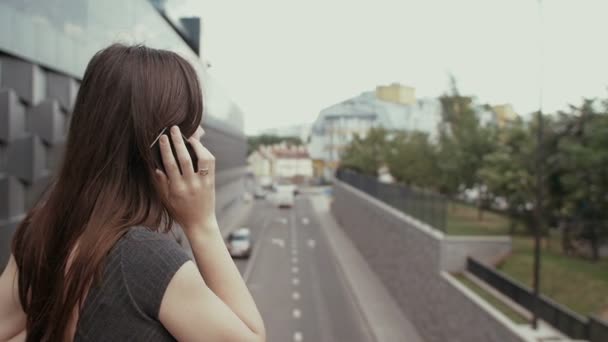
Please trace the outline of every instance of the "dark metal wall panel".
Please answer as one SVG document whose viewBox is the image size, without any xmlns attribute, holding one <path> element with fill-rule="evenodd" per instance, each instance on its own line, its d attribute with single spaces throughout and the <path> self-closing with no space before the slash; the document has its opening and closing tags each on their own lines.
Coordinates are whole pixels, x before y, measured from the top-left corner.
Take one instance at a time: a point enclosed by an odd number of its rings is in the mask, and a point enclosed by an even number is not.
<svg viewBox="0 0 608 342">
<path fill-rule="evenodd" d="M 10 88 L 15 90 L 20 99 L 31 105 L 35 105 L 43 99 L 45 95 L 46 89 L 45 75 L 42 69 L 38 65 L 22 60 L 8 56 L 2 56 L 0 59 L 0 66 L 2 69 L 2 77 L 0 87 L 5 88 Z"/>
<path fill-rule="evenodd" d="M 25 197 L 24 186 L 16 177 L 4 176 L 0 178 L 0 222 L 12 220 L 20 215 L 22 215 L 25 209 Z"/>
<path fill-rule="evenodd" d="M 47 173 L 46 166 L 46 152 L 39 136 L 31 135 L 26 137 L 15 140 L 8 146 L 7 163 L 7 173 L 19 179 L 29 185 L 33 184 L 41 178 Z"/>
<path fill-rule="evenodd" d="M 58 101 L 62 109 L 66 111 L 72 111 L 79 87 L 79 82 L 68 76 L 53 72 L 47 72 L 46 79 L 47 99 L 54 99 Z"/>
<path fill-rule="evenodd" d="M 11 89 L 0 89 L 0 142 L 5 144 L 10 142 L 25 135 L 25 123 L 24 106 L 19 101 L 15 91 Z"/>
<path fill-rule="evenodd" d="M 8 262 L 8 258 L 10 254 L 10 247 L 13 235 L 16 228 L 20 221 L 0 221 L 0 263 L 4 266 Z"/>
<path fill-rule="evenodd" d="M 51 145 L 62 142 L 66 134 L 65 129 L 66 116 L 60 111 L 59 103 L 55 100 L 51 100 L 47 99 L 32 107 L 27 112 L 27 128 L 31 133 L 39 136 L 45 144 Z"/>
<path fill-rule="evenodd" d="M 202 140 L 203 143 L 216 158 L 216 169 L 219 171 L 226 170 L 238 167 L 246 166 L 246 161 L 247 145 L 246 138 L 226 131 L 211 124 L 204 124 L 205 134 Z"/>
</svg>

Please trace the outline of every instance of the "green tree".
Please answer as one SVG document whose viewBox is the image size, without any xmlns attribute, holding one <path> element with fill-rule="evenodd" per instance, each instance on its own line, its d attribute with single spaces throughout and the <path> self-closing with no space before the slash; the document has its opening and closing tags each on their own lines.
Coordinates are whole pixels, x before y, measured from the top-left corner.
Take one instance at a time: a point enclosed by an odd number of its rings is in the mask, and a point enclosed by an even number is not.
<svg viewBox="0 0 608 342">
<path fill-rule="evenodd" d="M 352 141 L 343 152 L 341 158 L 341 167 L 353 169 L 366 174 L 376 176 L 378 169 L 388 160 L 387 155 L 392 148 L 387 130 L 380 128 L 371 128 L 363 139 L 357 135 L 354 136 Z"/>
<path fill-rule="evenodd" d="M 438 184 L 437 179 L 439 172 L 437 164 L 437 148 L 429 139 L 428 134 L 414 131 L 415 132 L 397 132 L 393 134 L 386 161 L 393 176 L 399 181 L 405 184 L 431 189 L 436 188 Z"/>
<path fill-rule="evenodd" d="M 525 124 L 522 120 L 518 119 L 507 127 L 503 128 L 498 136 L 500 142 L 494 151 L 484 156 L 483 164 L 478 173 L 481 181 L 486 186 L 489 193 L 506 201 L 511 224 L 511 235 L 514 231 L 516 218 L 523 219 L 529 229 L 532 229 L 533 217 L 532 209 L 535 187 L 535 162 L 536 144 L 531 127 Z"/>
<path fill-rule="evenodd" d="M 449 197 L 453 197 L 465 189 L 477 188 L 480 192 L 479 211 L 480 219 L 482 214 L 482 208 L 491 200 L 485 190 L 479 174 L 485 156 L 493 152 L 496 147 L 496 138 L 497 128 L 493 126 L 482 126 L 479 117 L 479 107 L 475 105 L 472 97 L 460 95 L 456 82 L 452 76 L 451 83 L 451 89 L 449 93 L 443 95 L 439 98 L 442 111 L 442 121 L 439 127 L 439 146 L 437 164 L 440 171 L 439 184 L 438 188 Z"/>
<path fill-rule="evenodd" d="M 591 249 L 593 260 L 597 260 L 599 256 L 599 248 L 608 233 L 608 114 L 597 111 L 594 100 L 585 100 L 579 108 L 574 107 L 574 112 L 569 119 L 575 123 L 573 129 L 558 142 L 558 165 L 562 171 L 561 180 L 566 194 L 564 210 L 575 224 L 578 229 L 576 237 L 588 242 Z M 608 111 L 606 104 L 604 110 Z"/>
</svg>

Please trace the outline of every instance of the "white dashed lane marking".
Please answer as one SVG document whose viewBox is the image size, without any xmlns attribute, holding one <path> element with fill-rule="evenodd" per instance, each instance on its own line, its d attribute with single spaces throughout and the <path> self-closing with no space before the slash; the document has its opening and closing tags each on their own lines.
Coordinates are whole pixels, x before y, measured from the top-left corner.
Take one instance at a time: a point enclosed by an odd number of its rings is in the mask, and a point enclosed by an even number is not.
<svg viewBox="0 0 608 342">
<path fill-rule="evenodd" d="M 299 286 L 299 278 L 295 277 L 292 279 L 292 284 L 297 286 L 298 284 Z"/>
<path fill-rule="evenodd" d="M 299 319 L 301 316 L 302 315 L 300 310 L 296 308 L 292 312 L 292 316 L 297 319 Z"/>
<path fill-rule="evenodd" d="M 298 331 L 294 333 L 293 338 L 294 342 L 299 342 L 303 341 L 303 336 L 301 332 Z"/>
<path fill-rule="evenodd" d="M 283 239 L 277 238 L 272 238 L 271 241 L 272 244 L 275 244 L 282 248 L 286 247 L 285 246 L 285 241 Z"/>
<path fill-rule="evenodd" d="M 292 299 L 294 300 L 298 300 L 300 299 L 300 295 L 299 292 L 295 291 L 292 294 Z"/>
</svg>

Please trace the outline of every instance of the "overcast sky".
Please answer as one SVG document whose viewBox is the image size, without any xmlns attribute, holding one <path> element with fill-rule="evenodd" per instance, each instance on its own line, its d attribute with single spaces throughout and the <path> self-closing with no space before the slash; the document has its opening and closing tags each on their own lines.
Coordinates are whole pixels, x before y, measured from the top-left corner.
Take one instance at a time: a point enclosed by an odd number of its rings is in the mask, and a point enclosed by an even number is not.
<svg viewBox="0 0 608 342">
<path fill-rule="evenodd" d="M 397 82 L 415 87 L 418 97 L 437 96 L 447 89 L 449 72 L 455 76 L 463 93 L 476 95 L 481 102 L 495 104 L 512 103 L 517 112 L 525 114 L 539 108 L 539 14 L 537 0 L 305 0 L 176 0 L 184 2 L 184 8 L 195 8 L 204 21 L 204 52 L 212 65 L 211 72 L 244 111 L 246 132 L 250 134 L 263 129 L 313 121 L 321 109 L 382 84 Z M 569 103 L 578 103 L 582 97 L 605 96 L 608 83 L 608 45 L 606 41 L 608 30 L 608 0 L 544 0 L 543 21 L 543 106 L 547 112 L 563 108 Z"/>
</svg>

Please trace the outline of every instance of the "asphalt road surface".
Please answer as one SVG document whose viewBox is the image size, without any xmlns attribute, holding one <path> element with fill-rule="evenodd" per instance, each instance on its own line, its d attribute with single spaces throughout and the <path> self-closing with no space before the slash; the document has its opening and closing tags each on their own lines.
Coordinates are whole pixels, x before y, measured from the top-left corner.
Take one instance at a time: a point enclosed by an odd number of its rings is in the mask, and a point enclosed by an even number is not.
<svg viewBox="0 0 608 342">
<path fill-rule="evenodd" d="M 253 204 L 253 209 L 242 225 L 250 228 L 254 243 L 254 250 L 249 260 L 236 260 L 237 266 L 243 275 L 262 314 L 266 326 L 268 342 L 312 341 L 317 342 L 349 342 L 372 341 L 368 328 L 357 306 L 325 237 L 311 202 L 314 198 L 307 195 L 296 196 L 295 206 L 290 209 L 278 209 L 268 200 L 256 200 Z"/>
</svg>

